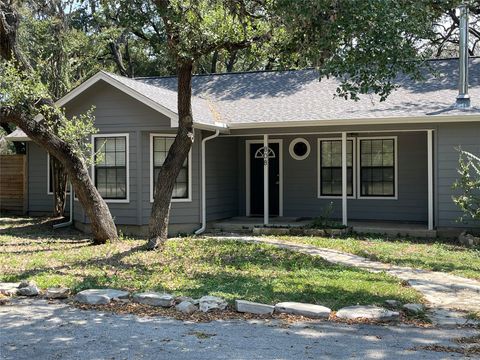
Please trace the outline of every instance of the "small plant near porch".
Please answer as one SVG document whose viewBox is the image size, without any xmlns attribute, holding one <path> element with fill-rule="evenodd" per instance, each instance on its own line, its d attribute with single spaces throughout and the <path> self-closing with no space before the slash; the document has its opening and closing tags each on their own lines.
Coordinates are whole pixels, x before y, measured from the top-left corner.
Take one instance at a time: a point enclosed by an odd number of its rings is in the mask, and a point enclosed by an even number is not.
<svg viewBox="0 0 480 360">
<path fill-rule="evenodd" d="M 321 215 L 313 220 L 310 225 L 311 228 L 316 229 L 346 229 L 347 227 L 340 222 L 333 219 L 333 215 L 334 207 L 333 202 L 330 202 L 323 210 Z"/>
<path fill-rule="evenodd" d="M 459 149 L 460 154 L 458 172 L 459 178 L 454 184 L 453 188 L 460 191 L 459 195 L 452 197 L 455 204 L 461 209 L 463 213 L 459 219 L 460 223 L 473 224 L 475 229 L 462 234 L 459 239 L 463 243 L 470 246 L 475 245 L 480 245 L 480 230 L 475 225 L 480 226 L 480 158 L 472 153 Z"/>
</svg>

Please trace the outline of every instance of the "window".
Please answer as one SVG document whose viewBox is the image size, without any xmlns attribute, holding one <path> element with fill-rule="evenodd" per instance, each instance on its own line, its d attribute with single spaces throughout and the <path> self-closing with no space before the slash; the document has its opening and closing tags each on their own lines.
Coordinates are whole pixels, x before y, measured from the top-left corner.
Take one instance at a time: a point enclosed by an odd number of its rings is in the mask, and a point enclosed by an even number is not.
<svg viewBox="0 0 480 360">
<path fill-rule="evenodd" d="M 373 139 L 359 139 L 360 167 L 360 196 L 365 197 L 396 197 L 396 149 L 395 138 L 375 138 Z"/>
<path fill-rule="evenodd" d="M 310 146 L 309 142 L 305 139 L 301 138 L 298 138 L 293 140 L 290 144 L 289 149 L 290 154 L 294 159 L 299 160 L 303 160 L 307 158 L 309 156 L 310 152 Z"/>
<path fill-rule="evenodd" d="M 128 134 L 116 134 L 114 135 L 94 135 L 94 142 L 95 163 L 94 168 L 94 183 L 102 197 L 107 200 L 126 200 L 128 203 Z"/>
<path fill-rule="evenodd" d="M 320 163 L 319 186 L 319 197 L 326 196 L 342 196 L 342 141 L 337 139 L 319 139 L 319 159 Z M 347 196 L 353 196 L 354 186 L 353 161 L 354 157 L 353 150 L 354 149 L 353 140 L 347 140 Z"/>
<path fill-rule="evenodd" d="M 51 155 L 47 153 L 47 194 L 52 195 L 53 195 L 53 173 L 52 160 Z M 71 193 L 70 192 L 70 185 L 71 184 L 67 183 L 67 194 Z"/>
<path fill-rule="evenodd" d="M 151 201 L 153 201 L 157 178 L 161 168 L 167 156 L 169 150 L 174 141 L 174 135 L 153 135 L 152 133 L 151 138 Z M 191 190 L 190 169 L 190 153 L 189 155 L 183 164 L 181 169 L 176 179 L 172 195 L 172 201 L 190 201 Z"/>
</svg>

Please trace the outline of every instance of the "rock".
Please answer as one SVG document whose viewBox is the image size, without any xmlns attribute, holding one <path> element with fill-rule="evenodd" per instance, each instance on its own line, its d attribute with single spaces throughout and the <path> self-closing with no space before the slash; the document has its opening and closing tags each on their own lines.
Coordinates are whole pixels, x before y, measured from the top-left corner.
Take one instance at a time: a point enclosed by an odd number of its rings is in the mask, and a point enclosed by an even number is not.
<svg viewBox="0 0 480 360">
<path fill-rule="evenodd" d="M 336 314 L 338 318 L 351 320 L 364 319 L 374 320 L 381 321 L 391 321 L 399 319 L 399 312 L 391 311 L 381 307 L 373 306 L 365 306 L 359 305 L 357 306 L 353 306 L 345 307 L 339 310 Z"/>
<path fill-rule="evenodd" d="M 198 310 L 197 306 L 195 306 L 192 302 L 188 301 L 183 301 L 176 305 L 176 310 L 183 313 L 190 314 Z"/>
<path fill-rule="evenodd" d="M 424 312 L 425 310 L 425 308 L 423 304 L 411 303 L 407 303 L 409 304 L 404 304 L 402 308 L 407 312 L 411 314 L 420 314 Z"/>
<path fill-rule="evenodd" d="M 19 283 L 18 288 L 25 288 L 31 286 L 36 286 L 36 283 L 33 281 L 25 280 L 23 280 Z"/>
<path fill-rule="evenodd" d="M 275 312 L 282 313 L 292 314 L 315 318 L 329 318 L 331 311 L 331 309 L 320 305 L 300 303 L 296 302 L 283 302 L 275 305 Z"/>
<path fill-rule="evenodd" d="M 166 293 L 148 292 L 143 293 L 138 293 L 133 296 L 133 301 L 141 304 L 153 306 L 170 307 L 174 305 L 175 299 L 172 295 Z"/>
<path fill-rule="evenodd" d="M 70 290 L 69 288 L 55 287 L 57 288 L 49 288 L 46 290 L 45 297 L 49 299 L 64 299 L 68 297 Z"/>
<path fill-rule="evenodd" d="M 227 302 L 223 299 L 219 297 L 211 296 L 204 296 L 199 299 L 199 307 L 201 311 L 206 312 L 210 311 L 211 310 L 224 310 L 227 306 Z"/>
<path fill-rule="evenodd" d="M 3 305 L 7 304 L 10 299 L 9 297 L 5 295 L 0 293 L 0 305 Z"/>
<path fill-rule="evenodd" d="M 184 302 L 184 301 L 193 303 L 195 300 L 193 298 L 185 296 L 178 296 L 176 297 L 175 298 L 175 303 L 180 304 L 178 303 Z"/>
<path fill-rule="evenodd" d="M 395 300 L 385 300 L 385 305 L 392 308 L 396 308 L 400 307 L 401 303 L 399 301 Z"/>
<path fill-rule="evenodd" d="M 20 287 L 17 291 L 17 295 L 22 296 L 35 296 L 39 295 L 40 291 L 38 287 L 34 284 L 22 287 Z"/>
<path fill-rule="evenodd" d="M 6 295 L 9 296 L 16 295 L 19 287 L 20 283 L 0 283 L 0 294 Z"/>
<path fill-rule="evenodd" d="M 466 232 L 462 232 L 459 236 L 458 239 L 460 243 L 468 247 L 473 247 L 479 245 L 480 245 L 480 237 L 475 236 Z"/>
<path fill-rule="evenodd" d="M 91 305 L 95 305 L 108 304 L 113 299 L 118 298 L 120 299 L 129 297 L 129 292 L 113 289 L 89 289 L 77 293 L 74 299 L 77 302 Z"/>
<path fill-rule="evenodd" d="M 270 305 L 259 303 L 242 300 L 235 300 L 235 305 L 236 311 L 244 313 L 250 313 L 262 315 L 269 314 L 269 315 L 273 314 L 274 308 L 275 307 Z"/>
</svg>

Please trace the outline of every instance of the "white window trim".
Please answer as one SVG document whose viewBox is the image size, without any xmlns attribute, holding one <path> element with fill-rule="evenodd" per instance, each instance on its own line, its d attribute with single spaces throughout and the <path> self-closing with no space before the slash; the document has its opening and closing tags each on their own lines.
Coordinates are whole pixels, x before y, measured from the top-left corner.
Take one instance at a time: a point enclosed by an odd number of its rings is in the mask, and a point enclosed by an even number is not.
<svg viewBox="0 0 480 360">
<path fill-rule="evenodd" d="M 99 137 L 109 138 L 112 137 L 126 137 L 126 160 L 125 158 L 126 164 L 126 199 L 104 199 L 105 202 L 110 203 L 130 203 L 130 175 L 129 170 L 130 166 L 129 155 L 129 133 L 107 133 L 105 134 L 96 134 L 92 135 L 91 144 L 92 142 L 92 158 L 94 161 L 95 152 L 95 139 Z M 91 170 L 92 176 L 92 181 L 95 185 L 95 179 L 96 173 L 95 168 L 95 164 L 92 160 Z"/>
<path fill-rule="evenodd" d="M 292 140 L 289 145 L 289 151 L 290 155 L 293 159 L 301 161 L 307 159 L 311 152 L 311 146 L 308 140 L 304 138 L 300 137 L 299 137 Z M 307 152 L 302 156 L 298 156 L 294 151 L 294 147 L 297 143 L 301 143 L 301 142 L 305 143 L 307 146 Z"/>
<path fill-rule="evenodd" d="M 321 141 L 342 141 L 342 138 L 333 137 L 319 138 L 317 140 L 317 199 L 341 199 L 343 195 L 321 195 Z M 353 194 L 346 197 L 349 199 L 357 199 L 356 174 L 356 142 L 354 137 L 348 137 L 346 141 L 352 141 L 352 173 L 353 181 L 352 185 L 353 189 Z"/>
<path fill-rule="evenodd" d="M 153 177 L 154 173 L 153 168 L 154 170 L 153 161 L 153 152 L 154 140 L 153 142 L 154 137 L 170 137 L 174 138 L 177 134 L 154 133 L 150 133 L 150 160 L 149 158 L 150 164 L 149 168 L 150 174 L 150 202 L 153 203 L 154 201 L 154 194 L 153 183 L 154 185 Z M 188 155 L 188 198 L 175 198 L 177 199 L 172 198 L 171 201 L 173 203 L 192 202 L 192 148 Z"/>
<path fill-rule="evenodd" d="M 250 189 L 251 191 L 250 175 L 251 171 L 250 164 L 250 144 L 263 144 L 265 140 L 246 140 L 245 145 L 246 154 L 245 152 L 246 170 L 245 174 L 246 178 L 246 206 L 245 213 L 248 218 L 251 214 L 251 196 Z M 284 198 L 283 189 L 284 185 L 283 184 L 283 139 L 272 139 L 268 138 L 268 143 L 279 143 L 279 216 L 283 217 L 284 208 L 283 207 Z"/>
<path fill-rule="evenodd" d="M 398 200 L 398 140 L 398 136 L 374 136 L 370 137 L 357 137 L 357 168 L 356 175 L 358 178 L 357 187 L 358 199 L 381 200 Z M 394 156 L 395 186 L 394 190 L 395 192 L 395 196 L 361 196 L 361 184 L 360 173 L 361 165 L 360 152 L 360 148 L 361 140 L 387 140 L 392 138 L 394 141 Z"/>
</svg>

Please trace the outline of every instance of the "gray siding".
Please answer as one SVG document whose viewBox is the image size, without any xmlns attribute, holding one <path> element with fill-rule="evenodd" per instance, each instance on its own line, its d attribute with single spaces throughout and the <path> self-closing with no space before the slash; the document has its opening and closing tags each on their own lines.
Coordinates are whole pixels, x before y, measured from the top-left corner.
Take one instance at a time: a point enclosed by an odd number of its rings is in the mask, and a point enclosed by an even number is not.
<svg viewBox="0 0 480 360">
<path fill-rule="evenodd" d="M 170 128 L 170 119 L 118 90 L 105 83 L 101 82 L 96 84 L 66 105 L 67 116 L 77 115 L 85 112 L 95 105 L 95 124 L 99 134 L 129 133 L 129 203 L 121 203 L 107 202 L 117 225 L 144 225 L 148 224 L 151 206 L 150 199 L 150 133 L 174 133 L 174 129 Z M 46 152 L 30 142 L 29 161 L 29 171 L 30 175 L 29 188 L 29 201 L 31 213 L 44 213 L 51 212 L 52 206 L 52 196 L 47 194 L 47 156 Z M 200 223 L 199 178 L 199 153 L 200 132 L 196 132 L 196 139 L 192 152 L 192 201 L 183 203 L 173 203 L 171 213 L 171 224 L 191 224 L 194 228 Z M 89 224 L 89 220 L 84 214 L 79 202 L 75 200 L 75 220 Z"/>
<path fill-rule="evenodd" d="M 195 136 L 195 140 L 192 149 L 192 197 L 190 202 L 172 202 L 170 220 L 171 224 L 199 224 L 201 220 L 200 209 L 200 184 L 199 180 L 200 168 L 200 141 L 201 143 L 200 131 L 196 131 Z M 142 166 L 141 175 L 141 182 L 142 186 L 141 190 L 142 202 L 141 214 L 142 220 L 142 224 L 148 224 L 152 205 L 150 198 L 150 181 L 151 177 L 150 168 L 150 133 L 163 133 L 161 134 L 174 133 L 171 128 L 167 131 L 150 131 L 141 133 L 142 148 L 141 161 Z"/>
<path fill-rule="evenodd" d="M 460 147 L 465 150 L 480 156 L 480 123 L 457 123 L 455 124 L 442 124 L 438 125 L 437 141 L 437 155 L 438 153 L 437 164 L 438 179 L 437 186 L 437 202 L 438 226 L 443 227 L 461 227 L 465 225 L 456 221 L 462 213 L 452 201 L 452 195 L 456 193 L 451 187 L 457 178 L 457 171 L 459 154 L 456 148 Z M 480 222 L 475 223 L 470 223 L 470 225 L 475 225 L 480 227 Z"/>
<path fill-rule="evenodd" d="M 386 200 L 378 199 L 348 199 L 348 216 L 350 220 L 398 220 L 416 222 L 426 222 L 428 214 L 427 193 L 427 155 L 426 132 L 406 133 L 363 133 L 358 136 L 398 136 L 398 200 L 390 199 Z M 334 207 L 333 216 L 339 218 L 341 214 L 341 200 L 333 199 L 318 198 L 317 194 L 318 184 L 318 153 L 317 138 L 339 137 L 336 135 L 319 135 L 271 136 L 271 139 L 283 139 L 283 174 L 284 216 L 293 217 L 315 217 L 320 216 L 329 203 L 333 201 Z M 307 159 L 300 161 L 295 160 L 290 156 L 288 148 L 291 141 L 298 136 L 309 140 L 311 152 Z M 239 173 L 243 183 L 239 188 L 239 215 L 245 215 L 245 142 L 248 138 L 241 138 L 240 147 Z"/>
<path fill-rule="evenodd" d="M 239 179 L 237 158 L 238 159 L 238 138 L 217 138 L 211 140 L 206 143 L 206 179 L 207 221 L 222 219 L 237 216 L 239 200 L 238 196 L 240 179 Z"/>
<path fill-rule="evenodd" d="M 28 179 L 28 213 L 31 215 L 52 215 L 54 206 L 52 194 L 48 194 L 48 171 L 47 152 L 38 145 L 32 142 L 27 142 Z M 66 213 L 69 214 L 69 203 L 70 199 L 67 194 Z"/>
</svg>

